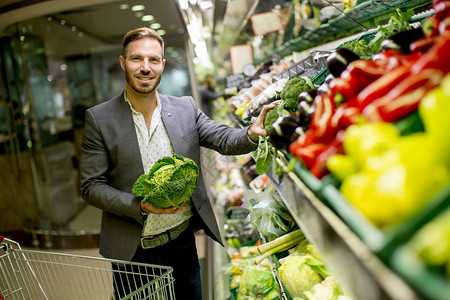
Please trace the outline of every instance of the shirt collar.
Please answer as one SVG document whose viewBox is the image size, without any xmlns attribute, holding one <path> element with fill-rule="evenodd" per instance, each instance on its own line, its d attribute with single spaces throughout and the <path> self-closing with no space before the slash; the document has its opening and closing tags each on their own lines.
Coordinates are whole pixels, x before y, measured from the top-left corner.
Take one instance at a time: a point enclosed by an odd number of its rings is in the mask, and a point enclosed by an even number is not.
<svg viewBox="0 0 450 300">
<path fill-rule="evenodd" d="M 124 92 L 124 98 L 127 103 L 128 103 L 133 114 L 139 114 L 139 112 L 138 112 L 133 108 L 132 104 L 129 100 L 126 94 L 126 89 Z M 161 112 L 161 107 L 162 109 L 161 103 L 160 96 L 159 98 L 159 94 L 156 90 L 155 94 L 156 92 L 157 105 L 156 109 L 160 112 Z"/>
</svg>

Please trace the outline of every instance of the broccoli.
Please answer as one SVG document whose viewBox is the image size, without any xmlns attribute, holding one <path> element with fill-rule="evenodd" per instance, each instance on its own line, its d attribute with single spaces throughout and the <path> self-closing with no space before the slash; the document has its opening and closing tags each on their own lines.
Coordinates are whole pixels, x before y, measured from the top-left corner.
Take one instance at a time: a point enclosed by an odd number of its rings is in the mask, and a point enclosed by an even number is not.
<svg viewBox="0 0 450 300">
<path fill-rule="evenodd" d="M 272 124 L 280 117 L 284 115 L 289 114 L 289 111 L 285 109 L 285 101 L 283 101 L 278 104 L 266 114 L 264 124 L 266 132 L 269 133 L 272 127 Z"/>
<path fill-rule="evenodd" d="M 285 101 L 285 108 L 290 111 L 295 111 L 297 107 L 298 103 L 298 97 L 301 92 L 314 88 L 314 86 L 311 81 L 310 78 L 306 77 L 298 78 L 300 77 L 294 77 L 287 82 L 280 94 L 280 98 Z"/>
</svg>

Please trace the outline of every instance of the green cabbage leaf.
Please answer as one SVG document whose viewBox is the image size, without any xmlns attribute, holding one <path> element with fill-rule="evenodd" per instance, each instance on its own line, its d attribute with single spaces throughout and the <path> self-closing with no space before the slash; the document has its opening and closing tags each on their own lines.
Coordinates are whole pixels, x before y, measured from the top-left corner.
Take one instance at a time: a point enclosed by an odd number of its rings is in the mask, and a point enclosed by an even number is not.
<svg viewBox="0 0 450 300">
<path fill-rule="evenodd" d="M 143 201 L 149 203 L 158 208 L 178 207 L 184 202 L 189 201 L 192 194 L 197 186 L 199 177 L 199 168 L 193 160 L 173 153 L 172 157 L 167 156 L 160 159 L 153 165 L 148 174 L 141 175 L 136 181 L 131 192 L 139 197 L 143 197 Z"/>
</svg>

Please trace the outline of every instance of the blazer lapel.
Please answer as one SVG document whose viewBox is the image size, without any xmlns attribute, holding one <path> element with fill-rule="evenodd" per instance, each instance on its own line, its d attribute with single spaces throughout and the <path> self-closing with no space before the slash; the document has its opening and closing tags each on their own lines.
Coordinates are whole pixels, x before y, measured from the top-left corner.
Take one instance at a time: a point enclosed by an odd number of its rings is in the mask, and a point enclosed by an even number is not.
<svg viewBox="0 0 450 300">
<path fill-rule="evenodd" d="M 125 153 L 130 156 L 126 159 L 134 158 L 133 164 L 138 175 L 138 176 L 144 173 L 141 154 L 139 148 L 139 144 L 137 138 L 136 131 L 132 114 L 129 104 L 126 102 L 122 93 L 121 97 L 119 98 L 118 111 L 118 115 L 116 118 L 117 123 L 120 129 L 121 135 L 121 145 L 127 148 L 126 149 Z"/>
<path fill-rule="evenodd" d="M 165 96 L 160 94 L 159 95 L 162 107 L 162 111 L 161 112 L 163 121 L 171 142 L 174 152 L 182 156 L 186 156 L 187 154 L 183 152 L 181 147 L 178 146 L 182 143 L 182 138 L 181 133 L 179 127 L 180 127 L 179 120 L 177 121 L 175 115 L 175 109 L 173 106 L 172 102 L 168 100 Z"/>
</svg>

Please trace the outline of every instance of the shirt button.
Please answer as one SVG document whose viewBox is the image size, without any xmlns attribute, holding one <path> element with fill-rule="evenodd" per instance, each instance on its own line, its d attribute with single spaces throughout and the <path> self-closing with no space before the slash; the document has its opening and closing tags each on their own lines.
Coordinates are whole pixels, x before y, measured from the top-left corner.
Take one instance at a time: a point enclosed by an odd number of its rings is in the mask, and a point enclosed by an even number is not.
<svg viewBox="0 0 450 300">
<path fill-rule="evenodd" d="M 172 113 L 168 113 L 168 117 L 171 117 L 172 115 Z"/>
</svg>

